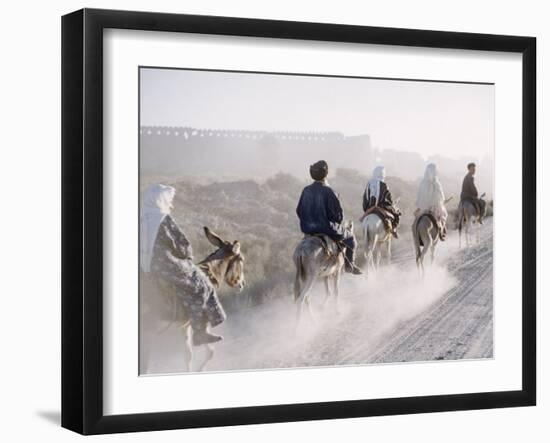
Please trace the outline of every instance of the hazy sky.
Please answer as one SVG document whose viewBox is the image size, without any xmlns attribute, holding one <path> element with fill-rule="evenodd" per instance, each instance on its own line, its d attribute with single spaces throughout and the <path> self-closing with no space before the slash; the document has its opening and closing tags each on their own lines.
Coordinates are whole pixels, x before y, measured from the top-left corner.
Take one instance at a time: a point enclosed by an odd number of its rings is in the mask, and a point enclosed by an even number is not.
<svg viewBox="0 0 550 443">
<path fill-rule="evenodd" d="M 357 79 L 195 71 L 160 69 L 141 69 L 141 125 L 188 126 L 201 128 L 282 131 L 338 131 L 348 135 L 369 134 L 376 148 L 415 151 L 424 156 L 439 154 L 453 158 L 467 156 L 479 160 L 486 156 L 493 157 L 494 145 L 494 86 L 463 84 L 366 79 Z"/>
</svg>

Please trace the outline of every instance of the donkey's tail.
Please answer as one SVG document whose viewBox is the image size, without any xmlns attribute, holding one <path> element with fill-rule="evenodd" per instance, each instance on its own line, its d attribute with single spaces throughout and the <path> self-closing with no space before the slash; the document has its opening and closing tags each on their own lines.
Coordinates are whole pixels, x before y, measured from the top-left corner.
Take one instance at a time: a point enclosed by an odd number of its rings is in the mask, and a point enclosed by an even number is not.
<svg viewBox="0 0 550 443">
<path fill-rule="evenodd" d="M 458 229 L 459 233 L 461 233 L 465 219 L 465 209 L 463 205 L 461 204 L 459 204 L 458 211 Z"/>
<path fill-rule="evenodd" d="M 418 229 L 418 223 L 420 219 L 421 218 L 419 218 L 414 221 L 412 228 L 413 242 L 414 242 L 415 256 L 417 263 L 421 255 L 421 251 L 420 240 Z"/>
<path fill-rule="evenodd" d="M 367 254 L 371 249 L 372 247 L 372 243 L 374 239 L 371 232 L 370 231 L 367 226 L 367 228 L 365 228 L 365 241 L 366 245 L 365 245 Z"/>
<path fill-rule="evenodd" d="M 300 295 L 301 284 L 305 279 L 305 269 L 303 263 L 302 255 L 300 253 L 294 257 L 296 268 L 296 272 L 294 286 L 294 291 L 295 301 Z"/>
<path fill-rule="evenodd" d="M 366 266 L 365 268 L 368 272 L 369 268 L 375 269 L 374 258 L 374 249 L 376 244 L 378 240 L 377 235 L 369 226 L 365 226 L 365 250 Z"/>
</svg>

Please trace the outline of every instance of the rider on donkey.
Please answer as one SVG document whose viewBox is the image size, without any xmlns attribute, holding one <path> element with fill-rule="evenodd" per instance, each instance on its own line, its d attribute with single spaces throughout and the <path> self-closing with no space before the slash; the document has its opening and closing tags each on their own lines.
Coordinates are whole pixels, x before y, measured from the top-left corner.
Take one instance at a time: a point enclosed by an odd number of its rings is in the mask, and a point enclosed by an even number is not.
<svg viewBox="0 0 550 443">
<path fill-rule="evenodd" d="M 388 230 L 391 230 L 392 235 L 397 239 L 398 237 L 397 229 L 401 212 L 394 205 L 391 193 L 385 181 L 385 170 L 384 166 L 377 166 L 373 171 L 372 177 L 369 181 L 363 195 L 363 209 L 366 213 L 376 207 L 384 209 L 383 213 L 385 216 L 383 219 L 384 223 L 388 223 Z"/>
<path fill-rule="evenodd" d="M 448 213 L 445 207 L 445 198 L 443 188 L 437 176 L 437 169 L 435 163 L 431 163 L 426 166 L 424 177 L 420 184 L 417 197 L 415 215 L 418 216 L 423 212 L 429 212 L 433 214 L 440 225 L 440 239 L 444 242 L 447 233 L 446 222 L 448 215 Z"/>
<path fill-rule="evenodd" d="M 303 189 L 296 211 L 300 221 L 300 227 L 303 233 L 307 235 L 324 234 L 345 247 L 346 264 L 345 265 L 346 271 L 357 275 L 363 272 L 354 264 L 356 241 L 352 230 L 345 226 L 343 210 L 338 196 L 329 185 L 326 179 L 328 172 L 328 164 L 322 160 L 310 166 L 310 174 L 314 182 Z"/>
<path fill-rule="evenodd" d="M 192 344 L 196 346 L 221 341 L 223 337 L 210 333 L 209 329 L 218 325 L 226 319 L 226 315 L 216 293 L 215 288 L 207 277 L 192 261 L 192 248 L 187 238 L 171 216 L 172 206 L 176 190 L 172 187 L 160 184 L 150 185 L 145 194 L 140 217 L 140 264 L 143 272 L 150 273 L 160 279 L 173 285 L 178 300 L 181 304 L 189 317 L 191 327 L 193 331 Z"/>
<path fill-rule="evenodd" d="M 481 201 L 478 195 L 478 191 L 475 185 L 474 180 L 474 176 L 476 172 L 476 165 L 472 162 L 467 165 L 468 172 L 464 178 L 462 187 L 461 198 L 461 202 L 468 201 L 472 203 L 476 209 L 478 214 L 478 220 L 480 224 L 483 224 L 482 217 L 482 210 L 484 202 Z"/>
</svg>

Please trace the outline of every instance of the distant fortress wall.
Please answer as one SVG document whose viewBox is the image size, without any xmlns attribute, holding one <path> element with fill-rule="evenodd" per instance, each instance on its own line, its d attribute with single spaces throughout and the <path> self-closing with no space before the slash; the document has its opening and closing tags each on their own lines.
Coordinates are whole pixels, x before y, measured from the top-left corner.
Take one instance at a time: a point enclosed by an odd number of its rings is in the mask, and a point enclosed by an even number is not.
<svg viewBox="0 0 550 443">
<path fill-rule="evenodd" d="M 347 137 L 338 132 L 327 132 L 255 131 L 202 129 L 189 127 L 143 126 L 140 130 L 142 172 L 147 174 L 194 175 L 211 175 L 223 173 L 227 175 L 245 175 L 268 176 L 280 171 L 300 176 L 307 175 L 307 167 L 316 160 L 325 159 L 333 170 L 340 167 L 348 168 L 353 167 L 370 170 L 375 162 L 374 153 L 369 135 L 363 135 Z"/>
</svg>

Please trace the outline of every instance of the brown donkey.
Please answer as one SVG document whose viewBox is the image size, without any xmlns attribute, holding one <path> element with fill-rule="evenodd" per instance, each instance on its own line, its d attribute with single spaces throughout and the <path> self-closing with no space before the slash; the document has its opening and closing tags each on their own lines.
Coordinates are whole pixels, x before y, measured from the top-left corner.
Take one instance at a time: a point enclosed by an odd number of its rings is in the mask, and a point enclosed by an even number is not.
<svg viewBox="0 0 550 443">
<path fill-rule="evenodd" d="M 141 307 L 142 317 L 141 321 L 143 326 L 150 322 L 166 322 L 166 324 L 158 333 L 163 333 L 176 323 L 183 333 L 184 339 L 184 347 L 183 351 L 186 370 L 191 372 L 193 359 L 193 349 L 191 345 L 191 329 L 188 316 L 181 304 L 177 299 L 174 286 L 164 280 L 151 278 L 142 275 L 142 300 Z M 203 273 L 207 276 L 215 288 L 219 288 L 223 282 L 233 288 L 243 289 L 245 284 L 244 271 L 244 257 L 241 252 L 239 241 L 229 242 L 222 239 L 207 227 L 204 227 L 205 236 L 217 249 L 198 264 Z M 202 345 L 206 351 L 204 357 L 197 365 L 197 371 L 201 371 L 212 358 L 214 354 L 213 344 Z M 139 366 L 146 367 L 148 352 L 144 352 Z M 161 297 L 164 303 L 158 303 L 158 293 Z"/>
</svg>

